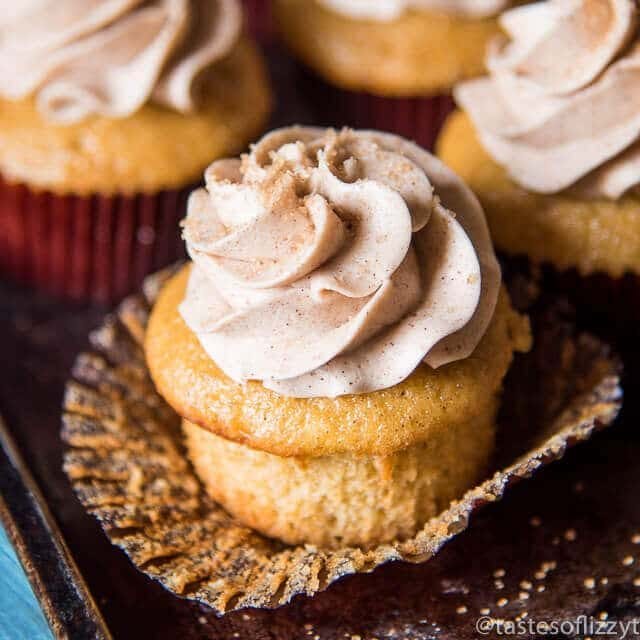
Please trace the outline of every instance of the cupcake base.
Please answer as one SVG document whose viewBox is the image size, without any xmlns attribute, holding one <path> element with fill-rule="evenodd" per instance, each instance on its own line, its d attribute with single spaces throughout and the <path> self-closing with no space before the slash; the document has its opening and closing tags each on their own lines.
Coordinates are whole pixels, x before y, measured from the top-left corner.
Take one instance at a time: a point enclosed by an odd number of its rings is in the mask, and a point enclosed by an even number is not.
<svg viewBox="0 0 640 640">
<path fill-rule="evenodd" d="M 478 416 L 465 422 L 454 423 L 427 440 L 385 456 L 358 456 L 347 453 L 317 457 L 282 457 L 227 440 L 193 423 L 182 421 L 189 459 L 209 495 L 242 523 L 264 534 L 291 544 L 313 544 L 323 548 L 333 549 L 355 545 L 365 548 L 411 537 L 427 522 L 486 475 L 494 447 L 498 398 L 478 410 Z"/>
<path fill-rule="evenodd" d="M 85 197 L 33 191 L 27 185 L 10 183 L 0 179 L 0 274 L 53 295 L 75 301 L 108 304 L 138 288 L 147 274 L 184 256 L 183 242 L 180 237 L 179 222 L 184 216 L 189 189 L 146 194 L 105 196 L 97 195 Z"/>
<path fill-rule="evenodd" d="M 423 96 L 449 93 L 452 87 L 463 80 L 479 76 L 484 72 L 484 54 L 488 43 L 501 33 L 497 18 L 462 17 L 448 12 L 424 8 L 414 11 L 407 11 L 389 21 L 366 20 L 349 16 L 324 6 L 317 0 L 273 0 L 273 11 L 276 25 L 283 41 L 299 60 L 333 85 L 352 90 L 366 91 L 375 95 L 396 96 Z"/>
</svg>

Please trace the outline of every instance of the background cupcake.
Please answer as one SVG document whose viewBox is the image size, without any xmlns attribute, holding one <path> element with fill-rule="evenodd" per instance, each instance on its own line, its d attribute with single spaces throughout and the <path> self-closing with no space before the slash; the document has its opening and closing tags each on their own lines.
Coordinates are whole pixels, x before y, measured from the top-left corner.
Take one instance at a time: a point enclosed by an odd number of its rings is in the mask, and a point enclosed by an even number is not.
<svg viewBox="0 0 640 640">
<path fill-rule="evenodd" d="M 500 31 L 494 16 L 508 5 L 508 0 L 314 0 L 274 0 L 275 17 L 282 36 L 289 47 L 302 61 L 329 85 L 311 79 L 309 89 L 315 88 L 315 103 L 325 120 L 353 126 L 389 130 L 415 140 L 427 148 L 431 147 L 439 127 L 451 108 L 450 89 L 456 82 L 482 73 L 486 43 Z"/>
<path fill-rule="evenodd" d="M 640 46 L 637 6 L 632 0 L 563 1 L 553 0 L 508 11 L 501 21 L 511 40 L 496 46 L 488 57 L 489 76 L 459 85 L 454 93 L 462 111 L 451 116 L 438 144 L 440 156 L 465 178 L 483 203 L 495 243 L 505 254 L 526 256 L 534 264 L 550 264 L 557 272 L 573 272 L 572 289 L 586 285 L 586 300 L 591 308 L 598 307 L 597 300 L 609 308 L 613 290 L 623 293 L 625 314 L 638 305 L 629 285 L 640 282 Z"/>
<path fill-rule="evenodd" d="M 18 279 L 72 298 L 107 302 L 126 293 L 148 272 L 180 255 L 180 240 L 176 225 L 183 213 L 186 192 L 213 158 L 241 149 L 263 126 L 270 110 L 270 95 L 263 63 L 254 46 L 241 35 L 242 13 L 236 0 L 154 0 L 114 0 L 108 3 L 43 2 L 18 4 L 4 10 L 0 22 L 0 194 L 0 269 Z"/>
</svg>

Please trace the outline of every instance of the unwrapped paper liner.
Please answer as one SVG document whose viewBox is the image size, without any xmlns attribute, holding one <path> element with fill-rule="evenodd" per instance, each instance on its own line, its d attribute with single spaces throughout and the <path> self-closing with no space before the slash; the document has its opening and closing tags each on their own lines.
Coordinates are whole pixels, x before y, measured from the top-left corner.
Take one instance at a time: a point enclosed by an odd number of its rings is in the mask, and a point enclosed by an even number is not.
<svg viewBox="0 0 640 640">
<path fill-rule="evenodd" d="M 511 485 L 564 455 L 567 448 L 590 437 L 596 430 L 612 423 L 620 408 L 619 365 L 602 343 L 587 335 L 577 335 L 572 326 L 553 317 L 534 321 L 536 347 L 514 367 L 507 380 L 498 437 L 497 472 L 429 522 L 412 538 L 368 549 L 350 547 L 328 551 L 311 546 L 290 546 L 265 537 L 237 523 L 223 509 L 209 499 L 184 454 L 180 434 L 180 419 L 154 390 L 144 360 L 142 345 L 150 307 L 171 271 L 167 270 L 146 279 L 144 293 L 126 299 L 91 337 L 93 351 L 79 356 L 66 392 L 62 436 L 67 446 L 64 465 L 79 500 L 99 521 L 111 541 L 125 551 L 135 565 L 174 594 L 203 603 L 220 614 L 247 607 L 274 608 L 285 604 L 298 594 L 314 595 L 345 575 L 370 572 L 388 561 L 424 562 L 434 556 L 445 543 L 466 529 L 473 514 L 482 506 L 500 499 Z"/>
</svg>

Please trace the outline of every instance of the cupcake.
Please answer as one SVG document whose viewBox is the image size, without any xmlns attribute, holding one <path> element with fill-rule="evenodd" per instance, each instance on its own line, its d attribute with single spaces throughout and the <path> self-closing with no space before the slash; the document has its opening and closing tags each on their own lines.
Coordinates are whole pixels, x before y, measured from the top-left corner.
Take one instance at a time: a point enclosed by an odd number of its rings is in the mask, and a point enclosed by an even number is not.
<svg viewBox="0 0 640 640">
<path fill-rule="evenodd" d="M 270 109 L 270 94 L 262 59 L 251 42 L 242 35 L 242 13 L 236 0 L 209 2 L 198 0 L 117 0 L 106 3 L 63 2 L 17 3 L 4 9 L 0 21 L 0 216 L 4 232 L 0 237 L 0 272 L 71 298 L 107 302 L 128 292 L 151 270 L 177 258 L 182 247 L 176 229 L 187 195 L 211 160 L 238 151 L 263 127 Z"/>
<path fill-rule="evenodd" d="M 309 79 L 308 85 L 317 92 L 315 102 L 326 119 L 348 125 L 389 130 L 414 140 L 430 149 L 442 122 L 451 109 L 450 90 L 458 81 L 479 75 L 484 71 L 483 59 L 486 44 L 500 31 L 495 16 L 509 4 L 507 0 L 333 0 L 274 0 L 275 18 L 285 42 L 304 64 L 324 80 Z"/>
<path fill-rule="evenodd" d="M 507 11 L 500 20 L 509 38 L 495 43 L 487 58 L 488 76 L 460 84 L 454 92 L 460 110 L 449 117 L 438 144 L 439 155 L 467 182 L 483 204 L 496 247 L 509 255 L 525 256 L 533 265 L 544 265 L 574 287 L 587 285 L 589 305 L 594 308 L 595 289 L 609 282 L 614 290 L 625 291 L 624 304 L 627 309 L 635 304 L 627 284 L 640 283 L 640 25 L 636 3 L 631 0 L 550 0 Z M 607 291 L 601 301 L 608 306 L 612 301 Z"/>
<path fill-rule="evenodd" d="M 487 473 L 494 446 L 496 417 L 503 380 L 515 353 L 530 348 L 529 322 L 510 307 L 481 207 L 469 189 L 442 163 L 416 145 L 397 136 L 380 132 L 293 127 L 275 131 L 258 142 L 247 156 L 214 162 L 205 172 L 206 187 L 191 194 L 183 231 L 191 261 L 163 287 L 152 311 L 145 337 L 146 362 L 158 391 L 182 418 L 188 454 L 209 495 L 242 523 L 287 543 L 308 543 L 331 549 L 348 544 L 366 547 L 409 537 Z"/>
</svg>

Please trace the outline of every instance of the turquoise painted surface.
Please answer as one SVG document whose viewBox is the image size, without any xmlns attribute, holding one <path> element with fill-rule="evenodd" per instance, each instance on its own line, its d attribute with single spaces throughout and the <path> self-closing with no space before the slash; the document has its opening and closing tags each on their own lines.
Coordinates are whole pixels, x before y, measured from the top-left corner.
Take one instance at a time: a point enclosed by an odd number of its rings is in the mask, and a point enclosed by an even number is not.
<svg viewBox="0 0 640 640">
<path fill-rule="evenodd" d="M 0 640 L 52 640 L 53 636 L 31 588 L 23 569 L 3 529 L 0 525 Z"/>
</svg>

